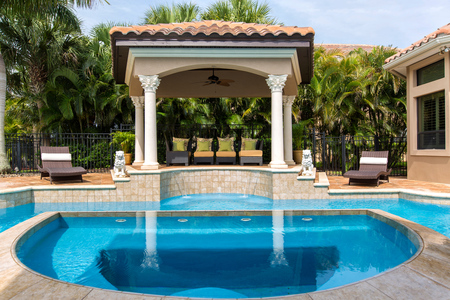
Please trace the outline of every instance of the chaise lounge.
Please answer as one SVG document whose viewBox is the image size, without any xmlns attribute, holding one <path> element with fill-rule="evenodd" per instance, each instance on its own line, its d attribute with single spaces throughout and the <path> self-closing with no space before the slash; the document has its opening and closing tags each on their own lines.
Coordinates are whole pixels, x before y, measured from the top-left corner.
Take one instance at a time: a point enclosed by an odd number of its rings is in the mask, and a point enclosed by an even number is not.
<svg viewBox="0 0 450 300">
<path fill-rule="evenodd" d="M 380 179 L 389 181 L 389 176 L 392 170 L 392 169 L 387 170 L 388 162 L 388 151 L 363 151 L 360 161 L 360 166 L 359 170 L 352 170 L 347 172 L 343 175 L 345 178 L 349 178 L 349 186 L 352 182 L 361 183 L 375 183 L 378 187 Z"/>
<path fill-rule="evenodd" d="M 41 174 L 40 180 L 44 177 L 50 177 L 50 181 L 52 185 L 54 179 L 65 180 L 75 180 L 80 179 L 83 183 L 82 175 L 88 172 L 82 167 L 73 167 L 71 161 L 71 155 L 69 151 L 69 147 L 54 147 L 40 146 L 41 152 L 42 167 L 37 166 Z"/>
</svg>

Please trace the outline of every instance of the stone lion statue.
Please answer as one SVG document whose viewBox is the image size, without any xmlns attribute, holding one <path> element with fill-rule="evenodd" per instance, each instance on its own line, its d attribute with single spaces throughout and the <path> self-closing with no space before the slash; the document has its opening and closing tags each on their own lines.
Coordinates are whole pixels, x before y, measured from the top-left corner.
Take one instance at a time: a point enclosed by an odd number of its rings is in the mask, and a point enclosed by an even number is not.
<svg viewBox="0 0 450 300">
<path fill-rule="evenodd" d="M 125 159 L 124 152 L 122 151 L 116 151 L 114 167 L 114 173 L 116 177 L 126 177 L 126 172 Z"/>
<path fill-rule="evenodd" d="M 303 150 L 302 165 L 302 176 L 312 176 L 313 174 L 313 164 L 312 160 L 311 151 L 309 150 Z"/>
</svg>

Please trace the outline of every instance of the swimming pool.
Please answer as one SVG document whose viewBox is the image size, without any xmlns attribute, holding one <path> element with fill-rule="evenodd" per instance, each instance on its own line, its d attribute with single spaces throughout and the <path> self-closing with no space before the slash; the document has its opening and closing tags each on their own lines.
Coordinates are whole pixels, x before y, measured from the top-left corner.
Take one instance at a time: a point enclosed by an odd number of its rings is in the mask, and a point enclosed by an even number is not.
<svg viewBox="0 0 450 300">
<path fill-rule="evenodd" d="M 268 212 L 254 211 L 255 215 L 200 217 L 193 216 L 177 217 L 157 216 L 157 212 L 136 213 L 136 217 L 60 217 L 32 235 L 20 248 L 17 256 L 30 268 L 45 275 L 68 282 L 108 289 L 152 294 L 191 297 L 240 298 L 271 297 L 316 291 L 336 287 L 377 275 L 409 259 L 417 250 L 416 246 L 401 233 L 385 223 L 366 215 L 334 215 L 330 216 L 312 215 L 295 215 L 297 211 L 278 211 Z"/>
<path fill-rule="evenodd" d="M 133 211 L 156 210 L 239 210 L 278 209 L 282 210 L 289 209 L 354 209 L 359 208 L 380 209 L 426 226 L 450 238 L 450 205 L 429 204 L 400 199 L 357 199 L 347 200 L 343 199 L 323 200 L 272 200 L 268 198 L 255 196 L 246 196 L 235 194 L 202 194 L 195 198 L 191 196 L 169 198 L 159 202 L 96 202 L 74 203 L 34 203 L 0 210 L 0 232 L 5 230 L 43 212 L 50 211 Z"/>
</svg>

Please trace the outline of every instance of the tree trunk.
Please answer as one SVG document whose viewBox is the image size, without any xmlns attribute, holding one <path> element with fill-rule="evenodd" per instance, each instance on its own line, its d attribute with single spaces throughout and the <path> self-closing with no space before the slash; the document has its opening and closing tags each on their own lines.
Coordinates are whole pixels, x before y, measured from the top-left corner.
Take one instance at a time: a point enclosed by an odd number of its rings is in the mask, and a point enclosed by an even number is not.
<svg viewBox="0 0 450 300">
<path fill-rule="evenodd" d="M 10 166 L 6 154 L 5 142 L 4 125 L 5 110 L 6 102 L 6 71 L 4 61 L 2 56 L 0 52 L 0 173 L 5 173 L 10 170 Z"/>
</svg>

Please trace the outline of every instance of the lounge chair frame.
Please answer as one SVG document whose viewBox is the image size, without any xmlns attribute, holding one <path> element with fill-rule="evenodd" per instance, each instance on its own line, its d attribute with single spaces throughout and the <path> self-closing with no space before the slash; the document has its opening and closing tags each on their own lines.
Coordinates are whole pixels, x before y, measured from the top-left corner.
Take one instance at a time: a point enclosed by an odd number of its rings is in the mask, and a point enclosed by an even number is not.
<svg viewBox="0 0 450 300">
<path fill-rule="evenodd" d="M 389 176 L 392 170 L 387 168 L 388 163 L 384 164 L 369 164 L 361 163 L 359 170 L 352 170 L 345 173 L 344 176 L 345 178 L 349 178 L 349 186 L 352 182 L 355 183 L 375 183 L 378 187 L 381 179 L 389 182 Z M 386 158 L 387 162 L 389 151 L 363 151 L 361 157 L 378 158 Z"/>
<path fill-rule="evenodd" d="M 190 162 L 191 153 L 192 149 L 192 142 L 190 139 L 187 146 L 187 151 L 173 151 L 173 142 L 169 140 L 170 141 L 166 140 L 166 165 L 169 166 L 175 164 L 185 164 L 185 166 L 188 166 Z"/>
<path fill-rule="evenodd" d="M 71 161 L 61 160 L 62 161 L 54 160 L 42 160 L 42 167 L 38 166 L 38 170 L 42 173 L 40 179 L 44 177 L 50 177 L 50 183 L 52 184 L 54 180 L 79 180 L 83 181 L 82 175 L 88 173 L 85 169 L 81 167 L 73 167 Z M 40 146 L 41 154 L 46 153 L 51 154 L 64 153 L 70 153 L 69 147 L 54 147 Z"/>
</svg>

